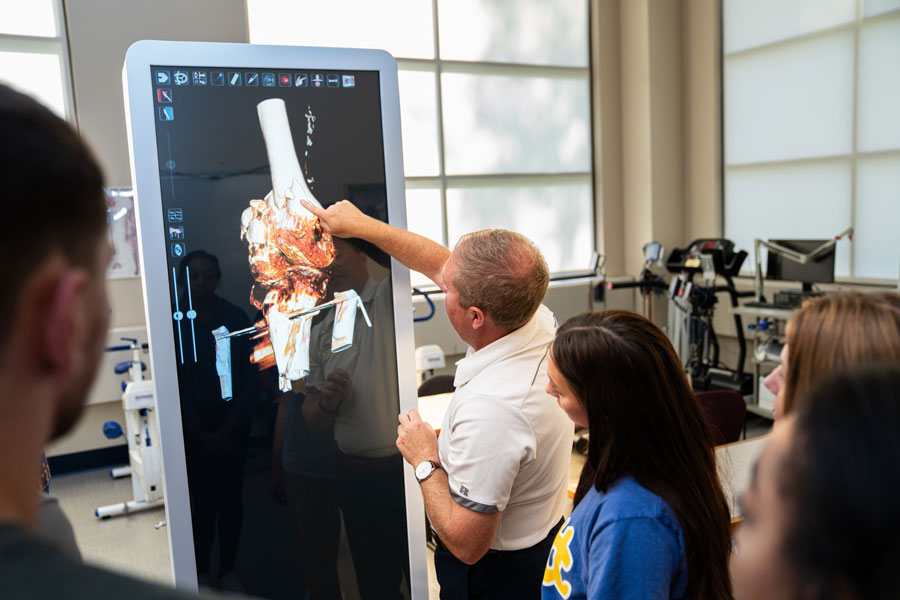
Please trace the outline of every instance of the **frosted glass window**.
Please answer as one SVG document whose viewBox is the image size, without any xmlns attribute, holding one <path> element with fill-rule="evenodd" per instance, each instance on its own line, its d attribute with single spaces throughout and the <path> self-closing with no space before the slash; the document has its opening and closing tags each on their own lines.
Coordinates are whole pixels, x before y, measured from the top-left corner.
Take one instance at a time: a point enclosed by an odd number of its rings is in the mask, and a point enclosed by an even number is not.
<svg viewBox="0 0 900 600">
<path fill-rule="evenodd" d="M 405 176 L 433 176 L 439 174 L 438 130 L 436 77 L 434 72 L 408 71 L 402 70 L 398 72 L 401 114 L 401 122 Z"/>
<path fill-rule="evenodd" d="M 57 37 L 56 18 L 54 12 L 54 0 L 28 0 L 24 2 L 20 0 L 0 0 L 0 34 L 46 37 Z"/>
<path fill-rule="evenodd" d="M 753 252 L 753 239 L 829 239 L 850 226 L 851 164 L 849 160 L 801 164 L 732 168 L 726 169 L 725 176 L 726 193 L 725 228 L 728 238 L 735 242 L 738 248 L 747 250 L 750 255 L 744 266 L 745 271 L 754 269 Z M 848 242 L 843 241 L 838 244 L 836 260 L 836 276 L 850 275 L 850 260 Z"/>
<path fill-rule="evenodd" d="M 853 32 L 846 31 L 731 57 L 725 58 L 725 164 L 735 164 L 844 154 L 852 151 L 853 97 Z"/>
<path fill-rule="evenodd" d="M 443 245 L 441 195 L 440 189 L 408 189 L 406 191 L 407 223 L 407 229 Z M 411 282 L 413 286 L 428 285 L 432 283 L 427 277 L 411 270 Z"/>
<path fill-rule="evenodd" d="M 308 0 L 289 2 L 281 0 L 247 0 L 249 38 L 251 43 L 385 49 L 396 57 L 419 58 L 434 58 L 432 2 L 420 0 L 380 0 L 376 2 L 369 0 Z"/>
<path fill-rule="evenodd" d="M 723 30 L 724 50 L 726 54 L 745 49 L 814 32 L 855 21 L 856 0 L 723 0 Z"/>
<path fill-rule="evenodd" d="M 900 235 L 897 230 L 900 223 L 900 153 L 894 155 L 862 158 L 858 163 L 857 178 L 856 221 L 854 236 L 855 264 L 855 275 L 862 277 L 897 278 L 900 273 Z"/>
<path fill-rule="evenodd" d="M 592 238 L 592 201 L 590 180 L 586 177 L 583 182 L 554 184 L 514 185 L 447 188 L 448 237 L 452 247 L 464 233 L 487 228 L 504 228 L 520 232 L 533 241 L 543 253 L 551 272 L 586 270 L 594 246 Z"/>
<path fill-rule="evenodd" d="M 446 72 L 442 76 L 445 156 L 447 174 L 588 172 L 591 167 L 589 96 L 588 78 L 501 76 Z"/>
<path fill-rule="evenodd" d="M 60 57 L 55 54 L 8 52 L 0 52 L 0 82 L 11 86 L 34 97 L 62 118 L 66 116 L 61 65 Z"/>
<path fill-rule="evenodd" d="M 876 15 L 891 11 L 900 9 L 900 0 L 863 0 L 863 16 L 867 17 Z"/>
<path fill-rule="evenodd" d="M 452 60 L 498 62 L 587 67 L 588 54 L 588 31 L 587 2 L 583 0 L 555 0 L 550 8 L 545 0 L 438 0 L 441 59 Z"/>
<path fill-rule="evenodd" d="M 861 29 L 859 65 L 858 128 L 858 151 L 872 151 L 888 149 L 900 149 L 900 16 L 864 24 Z"/>
</svg>

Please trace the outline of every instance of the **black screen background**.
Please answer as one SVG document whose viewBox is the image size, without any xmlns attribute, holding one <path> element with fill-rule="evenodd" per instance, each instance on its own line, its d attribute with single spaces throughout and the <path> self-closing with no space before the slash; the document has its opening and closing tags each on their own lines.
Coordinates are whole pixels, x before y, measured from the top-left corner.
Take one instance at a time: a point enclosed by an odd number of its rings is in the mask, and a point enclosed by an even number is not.
<svg viewBox="0 0 900 600">
<path fill-rule="evenodd" d="M 157 84 L 156 71 L 230 71 L 249 72 L 247 67 L 151 66 L 164 230 L 158 233 L 166 239 L 170 299 L 174 308 L 173 268 L 177 269 L 182 256 L 172 256 L 171 243 L 184 243 L 184 254 L 203 249 L 219 258 L 222 274 L 216 294 L 243 310 L 252 321 L 258 310 L 248 302 L 254 281 L 249 268 L 247 242 L 240 238 L 240 217 L 251 199 L 263 199 L 272 187 L 267 156 L 256 107 L 263 99 L 280 98 L 285 101 L 295 149 L 311 190 L 324 207 L 347 197 L 369 215 L 387 222 L 383 139 L 378 72 L 340 71 L 355 75 L 354 88 L 238 87 L 226 86 Z M 267 500 L 266 476 L 272 437 L 255 433 L 246 459 L 243 498 L 243 524 L 235 571 L 249 594 L 270 598 L 303 598 L 305 585 L 299 559 L 300 547 L 293 533 L 288 509 Z M 254 420 L 273 421 L 271 402 L 261 393 Z M 304 156 L 308 109 L 316 116 L 309 156 Z M 185 318 L 182 328 L 184 360 L 191 361 L 191 334 Z M 394 332 L 393 314 L 377 316 L 373 325 Z M 169 224 L 184 227 L 184 240 L 170 240 Z M 160 103 L 157 95 L 159 87 L 171 90 L 171 103 Z M 173 223 L 167 218 L 169 209 L 181 209 L 183 221 Z M 158 111 L 164 106 L 172 107 L 174 120 L 162 120 Z M 388 266 L 384 256 L 374 251 L 369 256 L 383 266 Z M 259 66 L 253 72 L 285 72 Z M 385 376 L 396 385 L 396 371 Z M 192 511 L 197 489 L 191 489 Z M 304 68 L 309 73 L 330 71 Z M 180 354 L 176 335 L 176 361 Z"/>
</svg>

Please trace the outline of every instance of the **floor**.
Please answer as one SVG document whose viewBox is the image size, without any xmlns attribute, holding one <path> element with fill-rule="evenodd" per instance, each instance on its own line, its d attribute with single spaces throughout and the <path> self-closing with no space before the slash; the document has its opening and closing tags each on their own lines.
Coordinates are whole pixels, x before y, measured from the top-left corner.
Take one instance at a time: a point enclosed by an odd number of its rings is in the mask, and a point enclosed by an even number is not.
<svg viewBox="0 0 900 600">
<path fill-rule="evenodd" d="M 94 515 L 94 508 L 127 501 L 132 498 L 131 478 L 111 479 L 107 468 L 52 477 L 51 492 L 71 522 L 84 562 L 157 583 L 172 585 L 172 580 L 167 531 L 165 527 L 158 527 L 165 518 L 165 509 L 160 508 L 107 519 L 97 519 Z M 434 600 L 439 598 L 439 587 L 433 571 L 433 552 L 427 548 L 429 597 Z M 344 544 L 341 549 L 341 564 L 350 569 L 349 551 Z M 345 591 L 346 600 L 359 600 L 356 590 Z M 342 572 L 342 580 L 347 581 L 348 577 Z"/>
<path fill-rule="evenodd" d="M 131 498 L 130 478 L 111 480 L 107 468 L 53 477 L 51 491 L 72 523 L 78 544 L 86 562 L 158 583 L 172 584 L 167 531 L 165 527 L 157 528 L 158 524 L 166 518 L 163 508 L 102 520 L 96 519 L 93 512 L 96 507 L 125 501 Z M 747 438 L 769 433 L 771 421 L 748 415 Z M 428 549 L 429 598 L 438 600 L 439 588 L 433 572 L 433 553 Z M 569 480 L 577 479 L 586 457 L 573 450 Z M 345 547 L 342 554 L 349 555 Z"/>
</svg>

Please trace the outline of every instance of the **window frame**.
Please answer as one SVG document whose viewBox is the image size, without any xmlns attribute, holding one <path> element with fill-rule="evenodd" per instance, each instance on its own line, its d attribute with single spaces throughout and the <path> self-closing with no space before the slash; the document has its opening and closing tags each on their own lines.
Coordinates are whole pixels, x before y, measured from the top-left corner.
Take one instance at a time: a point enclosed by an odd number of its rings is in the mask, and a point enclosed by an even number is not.
<svg viewBox="0 0 900 600">
<path fill-rule="evenodd" d="M 60 62 L 64 112 L 64 118 L 78 128 L 76 105 L 74 91 L 72 70 L 65 10 L 62 0 L 52 0 L 53 13 L 57 34 L 53 37 L 0 33 L 0 51 L 16 52 L 26 54 L 55 54 L 60 58 Z M 15 81 L 9 80 L 10 84 L 16 85 Z"/>
<path fill-rule="evenodd" d="M 851 174 L 850 194 L 847 199 L 850 217 L 849 227 L 856 228 L 856 218 L 858 185 L 857 172 L 860 161 L 869 158 L 884 156 L 900 156 L 900 148 L 884 150 L 864 151 L 859 150 L 859 105 L 860 39 L 863 26 L 869 23 L 900 17 L 900 7 L 867 17 L 863 13 L 863 1 L 855 0 L 855 16 L 853 21 L 743 48 L 726 53 L 725 10 L 726 0 L 719 0 L 720 29 L 719 44 L 721 126 L 720 135 L 721 169 L 721 216 L 720 227 L 723 237 L 729 235 L 726 230 L 727 192 L 727 175 L 729 170 L 749 169 L 761 167 L 805 164 L 838 161 L 845 161 L 850 164 Z M 729 57 L 748 55 L 795 43 L 842 32 L 853 32 L 853 53 L 852 132 L 850 152 L 809 157 L 755 161 L 729 165 L 726 150 L 726 138 L 725 115 L 728 108 L 725 95 L 727 70 L 726 62 Z M 835 275 L 835 284 L 871 285 L 876 286 L 893 286 L 898 281 L 898 277 L 862 277 L 856 275 L 856 252 L 854 242 L 848 243 L 850 275 Z M 746 268 L 741 271 L 741 276 L 753 277 L 755 270 Z M 748 253 L 752 256 L 754 248 L 747 248 Z"/>
</svg>

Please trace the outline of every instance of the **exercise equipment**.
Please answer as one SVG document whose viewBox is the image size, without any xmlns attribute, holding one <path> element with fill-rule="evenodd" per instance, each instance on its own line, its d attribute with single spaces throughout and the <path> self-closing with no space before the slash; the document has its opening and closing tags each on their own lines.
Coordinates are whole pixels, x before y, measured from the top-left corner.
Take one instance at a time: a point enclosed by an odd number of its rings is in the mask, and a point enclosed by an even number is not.
<svg viewBox="0 0 900 600">
<path fill-rule="evenodd" d="M 158 429 L 155 415 L 154 388 L 152 380 L 144 379 L 143 372 L 147 369 L 141 358 L 141 352 L 147 348 L 147 344 L 141 344 L 135 338 L 121 338 L 129 344 L 105 348 L 109 352 L 131 350 L 132 359 L 115 365 L 115 374 L 127 374 L 127 380 L 122 382 L 122 400 L 125 419 L 125 428 L 113 421 L 106 422 L 103 427 L 104 435 L 111 440 L 125 435 L 128 446 L 129 466 L 112 469 L 109 475 L 114 478 L 131 476 L 133 495 L 133 500 L 96 508 L 94 513 L 97 518 L 103 519 L 158 507 L 164 504 L 160 454 L 158 442 Z"/>
<path fill-rule="evenodd" d="M 719 238 L 694 240 L 687 248 L 673 250 L 665 262 L 666 269 L 674 275 L 669 286 L 670 307 L 668 325 L 670 338 L 691 378 L 695 391 L 718 389 L 734 390 L 743 395 L 749 394 L 752 389 L 752 379 L 744 370 L 746 354 L 744 330 L 740 315 L 734 315 L 738 347 L 738 357 L 735 369 L 725 368 L 720 362 L 720 347 L 713 325 L 713 316 L 719 293 L 727 293 L 732 307 L 737 307 L 739 298 L 755 296 L 755 291 L 738 292 L 733 282 L 748 254 L 745 250 L 736 251 L 733 241 Z M 724 279 L 726 285 L 716 285 L 718 278 Z M 697 275 L 701 276 L 700 282 L 694 282 Z"/>
<path fill-rule="evenodd" d="M 660 296 L 669 288 L 665 280 L 657 271 L 662 265 L 662 258 L 664 254 L 664 247 L 658 242 L 654 241 L 643 245 L 643 251 L 645 260 L 638 280 L 630 282 L 608 282 L 606 286 L 608 290 L 631 288 L 637 288 L 643 300 L 643 313 L 649 320 L 653 319 L 652 309 L 653 305 L 652 299 L 654 295 Z"/>
</svg>

